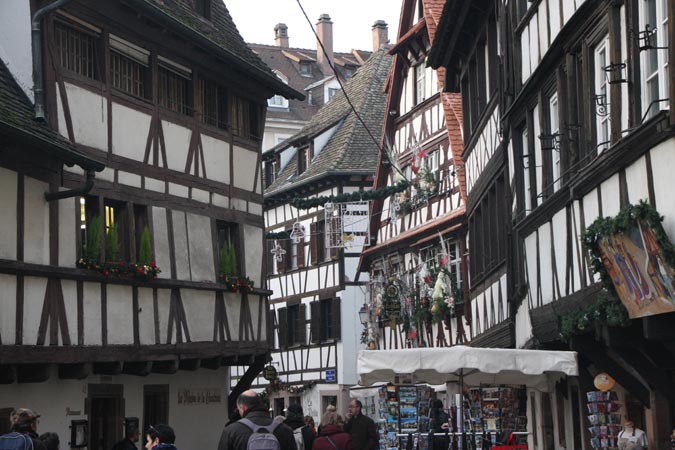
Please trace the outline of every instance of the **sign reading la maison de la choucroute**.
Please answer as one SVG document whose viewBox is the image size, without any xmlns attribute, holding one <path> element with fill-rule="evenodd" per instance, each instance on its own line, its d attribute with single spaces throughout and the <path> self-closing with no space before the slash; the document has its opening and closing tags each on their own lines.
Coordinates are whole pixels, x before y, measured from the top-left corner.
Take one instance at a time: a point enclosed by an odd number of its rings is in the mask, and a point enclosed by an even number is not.
<svg viewBox="0 0 675 450">
<path fill-rule="evenodd" d="M 179 388 L 177 391 L 177 403 L 180 405 L 184 405 L 188 406 L 193 405 L 205 405 L 217 403 L 222 403 L 222 390 L 219 388 Z"/>
<path fill-rule="evenodd" d="M 671 312 L 675 311 L 675 286 L 674 281 L 675 271 L 667 262 L 662 249 L 657 240 L 653 229 L 647 221 L 638 220 L 635 226 L 623 232 L 608 236 L 601 237 L 599 241 L 599 247 L 603 264 L 612 281 L 617 294 L 623 304 L 626 308 L 631 319 Z"/>
</svg>

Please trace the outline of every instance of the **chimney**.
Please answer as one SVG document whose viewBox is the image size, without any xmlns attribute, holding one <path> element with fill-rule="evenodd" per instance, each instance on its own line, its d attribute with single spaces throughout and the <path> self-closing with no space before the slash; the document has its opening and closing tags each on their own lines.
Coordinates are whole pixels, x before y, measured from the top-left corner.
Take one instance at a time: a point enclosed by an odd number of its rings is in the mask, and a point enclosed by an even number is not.
<svg viewBox="0 0 675 450">
<path fill-rule="evenodd" d="M 284 48 L 288 48 L 289 46 L 288 28 L 286 24 L 282 23 L 277 23 L 274 28 L 275 34 L 275 42 L 276 46 Z"/>
<path fill-rule="evenodd" d="M 319 68 L 324 75 L 324 77 L 333 73 L 329 65 L 333 63 L 333 24 L 328 14 L 322 14 L 319 18 L 316 28 L 317 34 L 319 39 L 325 49 L 325 53 L 317 41 L 317 60 Z"/>
<path fill-rule="evenodd" d="M 377 20 L 372 27 L 373 39 L 373 51 L 375 52 L 387 44 L 389 40 L 388 37 L 388 26 L 386 22 L 382 20 Z"/>
</svg>

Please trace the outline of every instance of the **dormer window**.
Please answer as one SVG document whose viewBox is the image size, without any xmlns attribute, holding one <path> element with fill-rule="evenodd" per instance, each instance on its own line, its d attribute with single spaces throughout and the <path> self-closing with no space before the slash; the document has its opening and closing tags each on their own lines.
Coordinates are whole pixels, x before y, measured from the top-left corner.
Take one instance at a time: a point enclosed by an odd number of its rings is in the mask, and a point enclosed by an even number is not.
<svg viewBox="0 0 675 450">
<path fill-rule="evenodd" d="M 196 6 L 195 4 L 196 11 L 198 14 L 208 20 L 211 20 L 211 0 L 196 0 Z"/>
<path fill-rule="evenodd" d="M 306 171 L 311 161 L 312 153 L 310 147 L 304 147 L 298 151 L 298 160 L 297 164 L 298 168 L 298 175 L 299 175 Z"/>
<path fill-rule="evenodd" d="M 301 76 L 307 77 L 311 77 L 312 75 L 311 66 L 309 62 L 300 62 L 300 72 Z"/>
<path fill-rule="evenodd" d="M 352 77 L 354 72 L 354 69 L 351 67 L 345 67 L 343 70 L 343 74 L 346 79 L 348 79 Z"/>
<path fill-rule="evenodd" d="M 331 100 L 339 91 L 341 89 L 337 88 L 328 88 L 328 95 L 327 102 Z"/>
<path fill-rule="evenodd" d="M 289 105 L 289 100 L 278 94 L 268 100 L 268 106 L 274 108 L 284 109 L 288 109 Z M 279 71 L 275 70 L 273 71 L 280 80 L 286 84 L 288 84 L 288 78 Z"/>
</svg>

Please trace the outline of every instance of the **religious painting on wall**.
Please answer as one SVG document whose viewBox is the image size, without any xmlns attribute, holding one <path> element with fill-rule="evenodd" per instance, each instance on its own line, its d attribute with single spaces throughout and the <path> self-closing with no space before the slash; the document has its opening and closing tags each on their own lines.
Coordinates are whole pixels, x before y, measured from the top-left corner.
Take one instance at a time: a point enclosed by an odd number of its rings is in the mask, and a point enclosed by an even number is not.
<svg viewBox="0 0 675 450">
<path fill-rule="evenodd" d="M 621 232 L 600 237 L 597 243 L 599 248 L 602 262 L 622 303 L 626 308 L 631 319 L 675 311 L 675 270 L 667 261 L 663 250 L 656 237 L 653 227 L 645 220 L 637 220 L 634 226 Z"/>
</svg>

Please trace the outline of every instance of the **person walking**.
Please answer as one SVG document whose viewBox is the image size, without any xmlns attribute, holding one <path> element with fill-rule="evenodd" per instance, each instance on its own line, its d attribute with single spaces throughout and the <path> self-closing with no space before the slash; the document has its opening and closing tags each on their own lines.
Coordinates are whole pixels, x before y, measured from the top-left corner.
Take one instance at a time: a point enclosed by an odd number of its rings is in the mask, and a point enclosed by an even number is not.
<svg viewBox="0 0 675 450">
<path fill-rule="evenodd" d="M 125 438 L 115 444 L 112 448 L 112 450 L 137 450 L 136 444 L 139 440 L 140 436 L 140 433 L 138 429 L 134 427 L 130 427 L 126 432 Z"/>
<path fill-rule="evenodd" d="M 39 438 L 45 446 L 46 450 L 60 450 L 60 440 L 58 434 L 53 432 L 47 432 L 40 435 Z"/>
<path fill-rule="evenodd" d="M 436 399 L 431 402 L 431 406 L 429 414 L 430 420 L 430 428 L 433 433 L 446 433 L 449 429 L 448 415 L 443 408 L 443 403 L 440 399 Z M 432 450 L 447 450 L 449 445 L 449 440 L 447 436 L 433 436 L 432 443 Z"/>
<path fill-rule="evenodd" d="M 47 450 L 44 444 L 39 438 L 37 434 L 37 425 L 40 415 L 35 413 L 31 410 L 26 408 L 21 408 L 14 411 L 10 416 L 11 432 L 0 437 L 0 450 Z"/>
<path fill-rule="evenodd" d="M 291 428 L 284 424 L 274 421 L 269 415 L 269 413 L 263 401 L 255 391 L 249 390 L 239 395 L 237 399 L 237 406 L 242 419 L 225 427 L 222 432 L 218 446 L 218 450 L 247 450 L 249 439 L 253 433 L 253 429 L 250 426 L 247 421 L 249 421 L 255 426 L 269 426 L 268 432 L 272 432 L 278 441 L 280 450 L 297 450 L 297 448 Z"/>
<path fill-rule="evenodd" d="M 152 424 L 146 432 L 146 439 L 145 450 L 177 450 L 174 444 L 175 442 L 175 432 L 171 427 L 165 424 L 159 424 L 152 426 Z"/>
<path fill-rule="evenodd" d="M 319 435 L 314 441 L 312 450 L 353 450 L 352 438 L 349 434 L 343 431 L 344 423 L 341 416 L 335 412 L 329 411 L 323 415 L 320 425 L 321 430 Z"/>
<path fill-rule="evenodd" d="M 306 424 L 303 411 L 302 406 L 298 404 L 291 404 L 287 409 L 286 414 L 286 418 L 284 422 L 287 425 L 293 430 L 294 436 L 296 442 L 297 450 L 311 450 L 314 439 L 314 435 L 310 428 Z"/>
<path fill-rule="evenodd" d="M 362 404 L 360 400 L 352 399 L 349 404 L 349 414 L 348 419 L 345 425 L 345 431 L 351 435 L 353 442 L 353 446 L 354 450 L 374 450 L 378 448 L 378 437 L 376 425 L 372 419 L 362 414 Z"/>
</svg>

